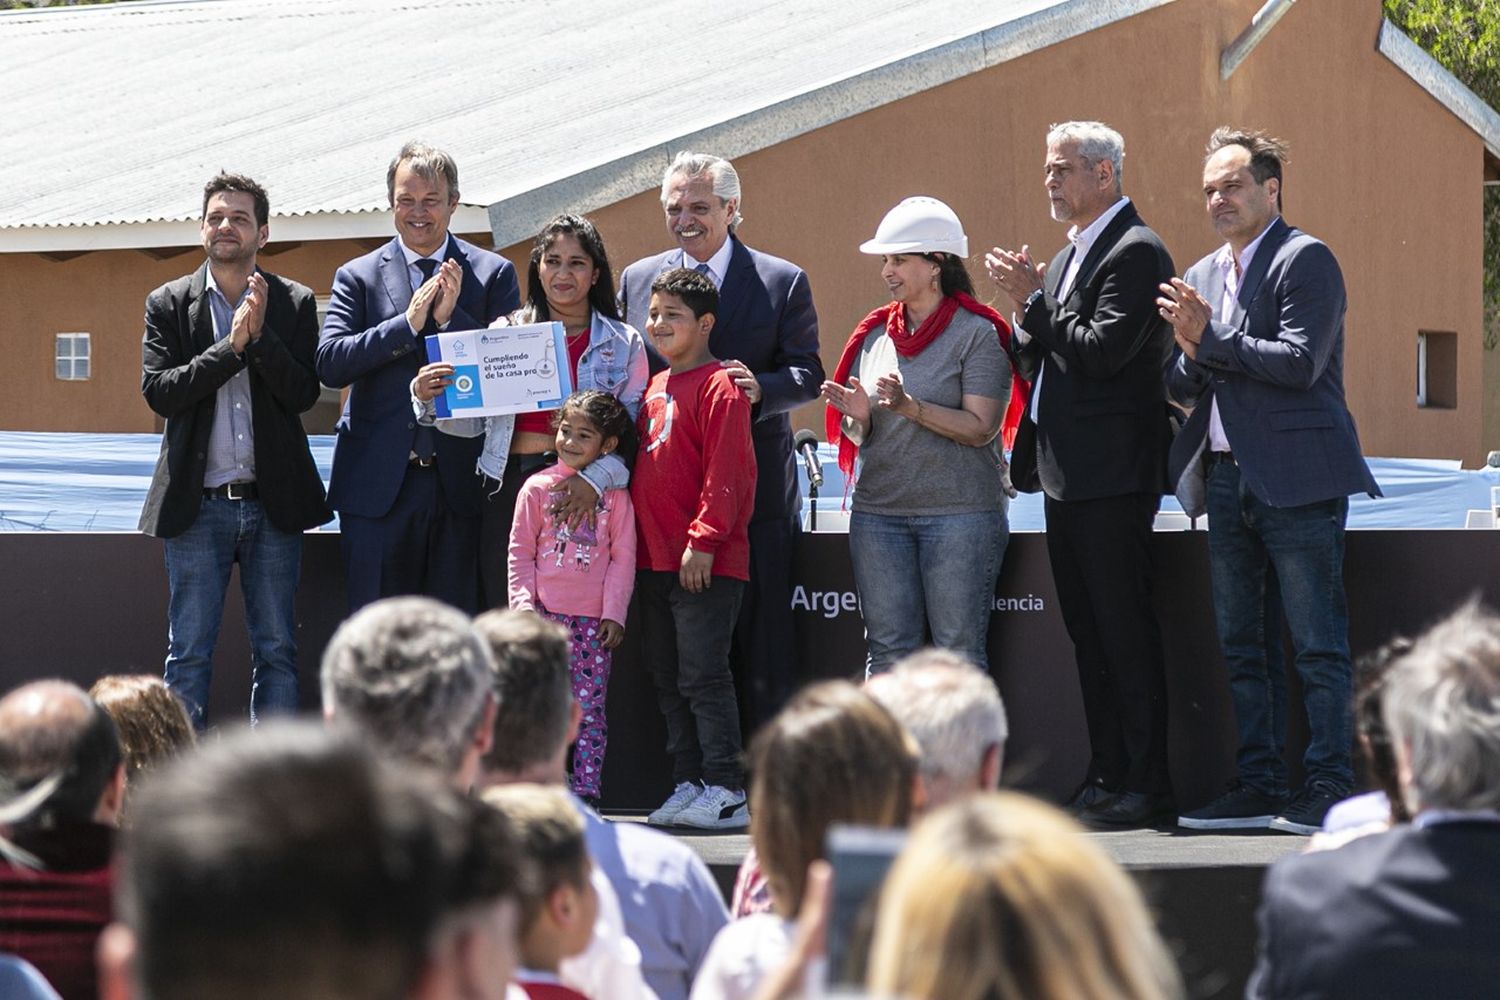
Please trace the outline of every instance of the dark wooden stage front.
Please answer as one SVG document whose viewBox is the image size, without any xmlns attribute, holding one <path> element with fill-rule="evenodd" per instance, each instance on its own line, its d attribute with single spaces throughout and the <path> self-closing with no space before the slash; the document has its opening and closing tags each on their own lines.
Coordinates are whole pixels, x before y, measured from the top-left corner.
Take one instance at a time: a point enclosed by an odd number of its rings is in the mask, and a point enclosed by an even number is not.
<svg viewBox="0 0 1500 1000">
<path fill-rule="evenodd" d="M 160 542 L 134 534 L 0 534 L 0 691 L 31 678 L 62 675 L 86 685 L 103 673 L 161 670 L 165 645 L 167 589 Z M 991 668 L 1006 700 L 1011 729 L 1004 783 L 1056 801 L 1077 783 L 1086 764 L 1087 749 L 1076 675 L 1053 589 L 1042 535 L 1012 535 L 999 585 L 989 639 Z M 1093 835 L 1140 879 L 1180 960 L 1193 997 L 1240 996 L 1254 956 L 1254 914 L 1265 864 L 1305 842 L 1282 835 L 1234 836 L 1190 834 L 1167 829 Z M 1165 641 L 1172 779 L 1180 807 L 1191 808 L 1214 796 L 1232 771 L 1235 739 L 1227 687 L 1216 648 L 1204 532 L 1163 532 L 1153 537 L 1159 578 L 1156 601 Z M 1500 531 L 1366 531 L 1349 533 L 1346 569 L 1353 648 L 1357 655 L 1400 633 L 1414 633 L 1473 594 L 1500 603 Z M 862 632 L 844 535 L 804 535 L 794 571 L 794 604 L 805 677 L 857 677 L 862 671 Z M 611 727 L 603 806 L 619 814 L 646 810 L 665 797 L 669 783 L 662 728 L 633 631 L 616 657 L 608 704 Z M 343 581 L 336 534 L 308 535 L 298 605 L 302 691 L 308 711 L 317 705 L 317 666 L 325 643 L 343 616 Z M 248 696 L 248 653 L 237 581 L 233 584 L 215 665 L 212 713 L 221 722 L 242 716 Z M 704 854 L 724 885 L 744 853 L 744 837 L 686 837 Z M 1295 772 L 1305 738 L 1295 677 L 1288 756 Z"/>
</svg>

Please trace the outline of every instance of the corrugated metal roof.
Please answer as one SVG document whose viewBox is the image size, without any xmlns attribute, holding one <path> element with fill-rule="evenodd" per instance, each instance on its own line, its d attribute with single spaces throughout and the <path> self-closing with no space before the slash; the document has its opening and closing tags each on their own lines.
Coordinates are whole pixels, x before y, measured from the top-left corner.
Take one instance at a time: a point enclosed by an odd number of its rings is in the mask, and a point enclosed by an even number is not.
<svg viewBox="0 0 1500 1000">
<path fill-rule="evenodd" d="M 402 141 L 418 136 L 451 151 L 459 161 L 463 203 L 481 206 L 524 200 L 577 177 L 618 197 L 654 186 L 661 164 L 640 171 L 640 154 L 780 110 L 773 136 L 802 132 L 1059 39 L 1170 0 L 724 0 L 690 5 L 677 0 L 173 0 L 0 13 L 0 90 L 8 142 L 0 160 L 0 228 L 83 226 L 196 219 L 202 182 L 221 167 L 245 172 L 267 184 L 276 216 L 385 210 L 384 166 Z M 923 72 L 923 53 L 944 53 L 941 72 Z M 899 77 L 878 72 L 893 65 L 910 70 Z M 850 80 L 867 83 L 851 100 Z"/>
</svg>

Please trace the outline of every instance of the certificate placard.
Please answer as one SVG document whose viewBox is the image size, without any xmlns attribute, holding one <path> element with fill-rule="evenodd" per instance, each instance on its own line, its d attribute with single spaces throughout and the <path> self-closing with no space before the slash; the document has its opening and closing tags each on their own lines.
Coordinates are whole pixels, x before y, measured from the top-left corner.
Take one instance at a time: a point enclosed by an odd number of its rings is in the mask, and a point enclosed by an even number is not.
<svg viewBox="0 0 1500 1000">
<path fill-rule="evenodd" d="M 567 353 L 565 328 L 560 321 L 431 335 L 426 338 L 428 359 L 446 362 L 455 368 L 451 383 L 434 401 L 437 418 L 501 415 L 555 409 L 574 390 Z"/>
</svg>

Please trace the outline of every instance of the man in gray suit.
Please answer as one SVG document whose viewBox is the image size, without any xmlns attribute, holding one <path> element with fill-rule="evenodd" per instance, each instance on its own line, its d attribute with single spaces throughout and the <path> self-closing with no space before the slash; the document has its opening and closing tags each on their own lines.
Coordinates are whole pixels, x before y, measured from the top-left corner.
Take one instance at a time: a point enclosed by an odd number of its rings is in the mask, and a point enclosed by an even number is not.
<svg viewBox="0 0 1500 1000">
<path fill-rule="evenodd" d="M 1210 220 L 1226 245 L 1162 287 L 1158 305 L 1174 332 L 1177 348 L 1166 378 L 1170 396 L 1194 412 L 1172 446 L 1168 472 L 1189 515 L 1208 512 L 1214 608 L 1239 731 L 1236 779 L 1220 797 L 1179 817 L 1179 825 L 1199 829 L 1267 827 L 1307 835 L 1320 828 L 1326 809 L 1352 790 L 1351 666 L 1342 569 L 1349 494 L 1380 492 L 1362 457 L 1355 425 L 1345 403 L 1342 375 L 1346 297 L 1339 265 L 1325 244 L 1287 225 L 1280 215 L 1284 144 L 1261 133 L 1219 128 L 1209 140 L 1203 186 Z M 1289 798 L 1283 754 L 1287 682 L 1277 654 L 1283 615 L 1291 633 L 1310 731 L 1302 790 Z"/>
</svg>

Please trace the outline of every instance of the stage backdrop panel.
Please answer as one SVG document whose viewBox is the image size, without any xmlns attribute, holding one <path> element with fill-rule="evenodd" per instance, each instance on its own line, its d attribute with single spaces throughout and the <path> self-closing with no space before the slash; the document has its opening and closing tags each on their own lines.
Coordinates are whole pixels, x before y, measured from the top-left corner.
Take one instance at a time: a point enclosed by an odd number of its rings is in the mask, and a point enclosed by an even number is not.
<svg viewBox="0 0 1500 1000">
<path fill-rule="evenodd" d="M 32 678 L 62 676 L 86 685 L 105 672 L 160 672 L 165 648 L 167 588 L 160 541 L 129 533 L 0 534 L 0 690 Z M 1040 533 L 1012 535 L 999 582 L 989 638 L 991 667 L 1007 703 L 1012 733 L 1006 768 L 1007 783 L 1055 799 L 1067 795 L 1086 767 L 1087 749 L 1076 675 Z M 1165 642 L 1172 774 L 1180 805 L 1187 809 L 1211 798 L 1232 773 L 1235 738 L 1228 693 L 1215 637 L 1204 532 L 1162 532 L 1152 538 L 1159 583 L 1155 597 Z M 1346 571 L 1351 617 L 1351 644 L 1357 655 L 1399 633 L 1414 633 L 1474 593 L 1500 604 L 1500 531 L 1363 531 L 1349 533 Z M 844 535 L 803 535 L 794 570 L 794 606 L 803 671 L 807 677 L 861 677 L 865 645 Z M 609 698 L 610 742 L 605 775 L 605 805 L 614 808 L 653 807 L 669 789 L 664 737 L 649 679 L 639 660 L 638 634 L 632 628 L 618 653 Z M 317 668 L 323 647 L 344 614 L 343 582 L 336 533 L 306 535 L 302 583 L 297 602 L 302 694 L 309 712 L 318 706 Z M 215 666 L 211 713 L 220 724 L 243 717 L 249 690 L 248 652 L 237 574 L 231 584 Z M 1295 677 L 1287 753 L 1295 768 L 1306 738 Z"/>
</svg>

